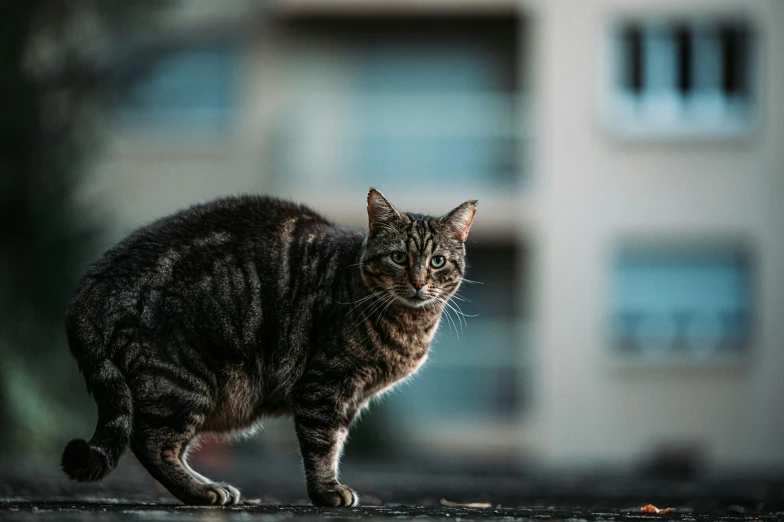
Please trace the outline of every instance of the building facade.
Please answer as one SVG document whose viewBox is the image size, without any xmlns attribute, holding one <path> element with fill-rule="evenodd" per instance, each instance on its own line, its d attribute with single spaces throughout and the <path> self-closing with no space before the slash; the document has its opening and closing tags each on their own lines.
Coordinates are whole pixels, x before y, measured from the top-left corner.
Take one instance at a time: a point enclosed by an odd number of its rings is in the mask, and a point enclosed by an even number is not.
<svg viewBox="0 0 784 522">
<path fill-rule="evenodd" d="M 469 317 L 444 321 L 428 365 L 413 381 L 389 396 L 372 417 L 398 446 L 419 450 L 520 456 L 556 466 L 634 463 L 656 451 L 690 451 L 717 466 L 784 466 L 784 320 L 784 106 L 777 101 L 784 88 L 784 4 L 773 1 L 470 0 L 450 1 L 279 0 L 272 2 L 235 2 L 230 11 L 205 1 L 176 4 L 144 40 L 158 50 L 157 60 L 118 103 L 109 147 L 82 196 L 115 220 L 115 240 L 136 226 L 190 204 L 226 194 L 265 192 L 307 203 L 338 223 L 365 227 L 365 192 L 375 185 L 401 208 L 442 214 L 468 198 L 481 201 L 468 246 L 471 279 L 485 284 L 464 286 L 461 293 L 472 302 L 457 302 Z"/>
</svg>

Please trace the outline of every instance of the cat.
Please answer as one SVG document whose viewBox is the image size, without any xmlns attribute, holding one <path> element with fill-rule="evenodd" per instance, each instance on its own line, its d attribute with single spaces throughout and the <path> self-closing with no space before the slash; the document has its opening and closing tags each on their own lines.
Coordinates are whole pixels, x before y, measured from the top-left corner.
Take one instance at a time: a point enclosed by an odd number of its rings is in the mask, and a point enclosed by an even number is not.
<svg viewBox="0 0 784 522">
<path fill-rule="evenodd" d="M 348 430 L 360 410 L 375 396 L 418 370 L 426 358 L 446 303 L 460 286 L 465 268 L 465 243 L 478 203 L 469 200 L 440 218 L 398 211 L 379 191 L 371 188 L 367 196 L 368 230 L 362 233 L 337 227 L 304 206 L 265 196 L 233 197 L 195 206 L 140 228 L 111 249 L 89 268 L 65 314 L 68 344 L 99 410 L 96 431 L 89 442 L 77 438 L 66 445 L 61 464 L 69 479 L 94 482 L 110 474 L 128 445 L 146 470 L 183 503 L 201 505 L 239 504 L 240 492 L 229 484 L 213 482 L 192 470 L 187 463 L 188 447 L 204 434 L 236 435 L 253 429 L 264 416 L 293 415 L 311 501 L 318 506 L 357 506 L 358 493 L 338 481 L 338 463 Z"/>
</svg>

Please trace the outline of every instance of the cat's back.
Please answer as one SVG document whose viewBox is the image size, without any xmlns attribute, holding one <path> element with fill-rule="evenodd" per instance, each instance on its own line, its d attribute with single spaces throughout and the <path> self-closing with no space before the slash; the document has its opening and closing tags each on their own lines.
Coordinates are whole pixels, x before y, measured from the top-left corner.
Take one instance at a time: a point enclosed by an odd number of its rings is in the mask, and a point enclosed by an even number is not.
<svg viewBox="0 0 784 522">
<path fill-rule="evenodd" d="M 223 198 L 206 203 L 195 205 L 155 221 L 136 230 L 105 253 L 88 271 L 88 276 L 127 276 L 140 275 L 167 261 L 161 257 L 178 258 L 229 252 L 241 251 L 262 244 L 270 245 L 292 233 L 291 223 L 307 222 L 310 227 L 326 230 L 333 226 L 327 220 L 307 207 L 273 197 L 255 195 Z"/>
<path fill-rule="evenodd" d="M 257 195 L 224 198 L 190 207 L 155 221 L 136 230 L 107 251 L 89 267 L 79 286 L 69 309 L 69 314 L 81 305 L 104 308 L 106 300 L 135 302 L 136 295 L 150 288 L 164 288 L 173 284 L 197 284 L 204 273 L 219 260 L 233 259 L 236 263 L 251 259 L 262 263 L 265 258 L 258 253 L 274 253 L 296 233 L 327 234 L 335 227 L 324 218 L 307 207 L 272 197 Z"/>
</svg>

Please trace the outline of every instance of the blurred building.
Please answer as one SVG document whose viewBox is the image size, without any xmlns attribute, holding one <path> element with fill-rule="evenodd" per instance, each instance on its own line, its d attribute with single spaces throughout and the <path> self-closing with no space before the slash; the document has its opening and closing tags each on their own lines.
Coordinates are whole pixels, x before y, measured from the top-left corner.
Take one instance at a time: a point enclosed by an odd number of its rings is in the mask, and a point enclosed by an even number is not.
<svg viewBox="0 0 784 522">
<path fill-rule="evenodd" d="M 84 200 L 114 218 L 114 241 L 137 226 L 184 206 L 225 194 L 259 192 L 291 198 L 314 207 L 336 222 L 365 227 L 365 196 L 368 186 L 379 187 L 401 209 L 443 214 L 467 198 L 481 200 L 469 244 L 470 278 L 485 284 L 464 286 L 458 304 L 469 317 L 446 319 L 425 370 L 373 408 L 386 442 L 404 450 L 519 456 L 558 466 L 633 463 L 654 453 L 685 452 L 721 466 L 784 466 L 784 320 L 784 103 L 784 3 L 701 0 L 686 2 L 643 0 L 286 0 L 221 3 L 205 1 L 176 2 L 134 45 L 151 50 L 153 59 L 116 104 L 107 153 L 95 166 L 94 182 L 84 188 Z"/>
</svg>

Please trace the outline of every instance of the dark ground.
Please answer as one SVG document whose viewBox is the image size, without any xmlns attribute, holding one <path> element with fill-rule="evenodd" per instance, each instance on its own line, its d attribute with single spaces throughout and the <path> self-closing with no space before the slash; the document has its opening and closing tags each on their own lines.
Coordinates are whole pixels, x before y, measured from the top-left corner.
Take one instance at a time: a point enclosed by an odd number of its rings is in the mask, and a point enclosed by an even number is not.
<svg viewBox="0 0 784 522">
<path fill-rule="evenodd" d="M 420 460 L 371 465 L 367 463 L 345 463 L 341 478 L 360 493 L 362 507 L 326 509 L 310 507 L 299 467 L 293 460 L 261 458 L 241 459 L 222 469 L 199 468 L 212 478 L 229 481 L 242 490 L 246 505 L 222 508 L 203 508 L 183 506 L 152 480 L 130 456 L 126 456 L 116 471 L 102 483 L 80 484 L 67 481 L 54 464 L 45 467 L 28 464 L 5 465 L 0 471 L 0 520 L 146 520 L 151 519 L 184 520 L 232 520 L 253 518 L 257 520 L 376 519 L 433 519 L 458 521 L 476 519 L 521 520 L 674 520 L 695 521 L 718 520 L 784 520 L 784 476 L 751 477 L 743 476 L 656 477 L 615 473 L 539 473 L 523 470 L 506 469 L 502 466 L 469 467 Z M 674 509 L 666 514 L 645 514 L 640 508 L 647 503 Z M 469 503 L 478 503 L 484 507 L 470 507 Z"/>
</svg>

